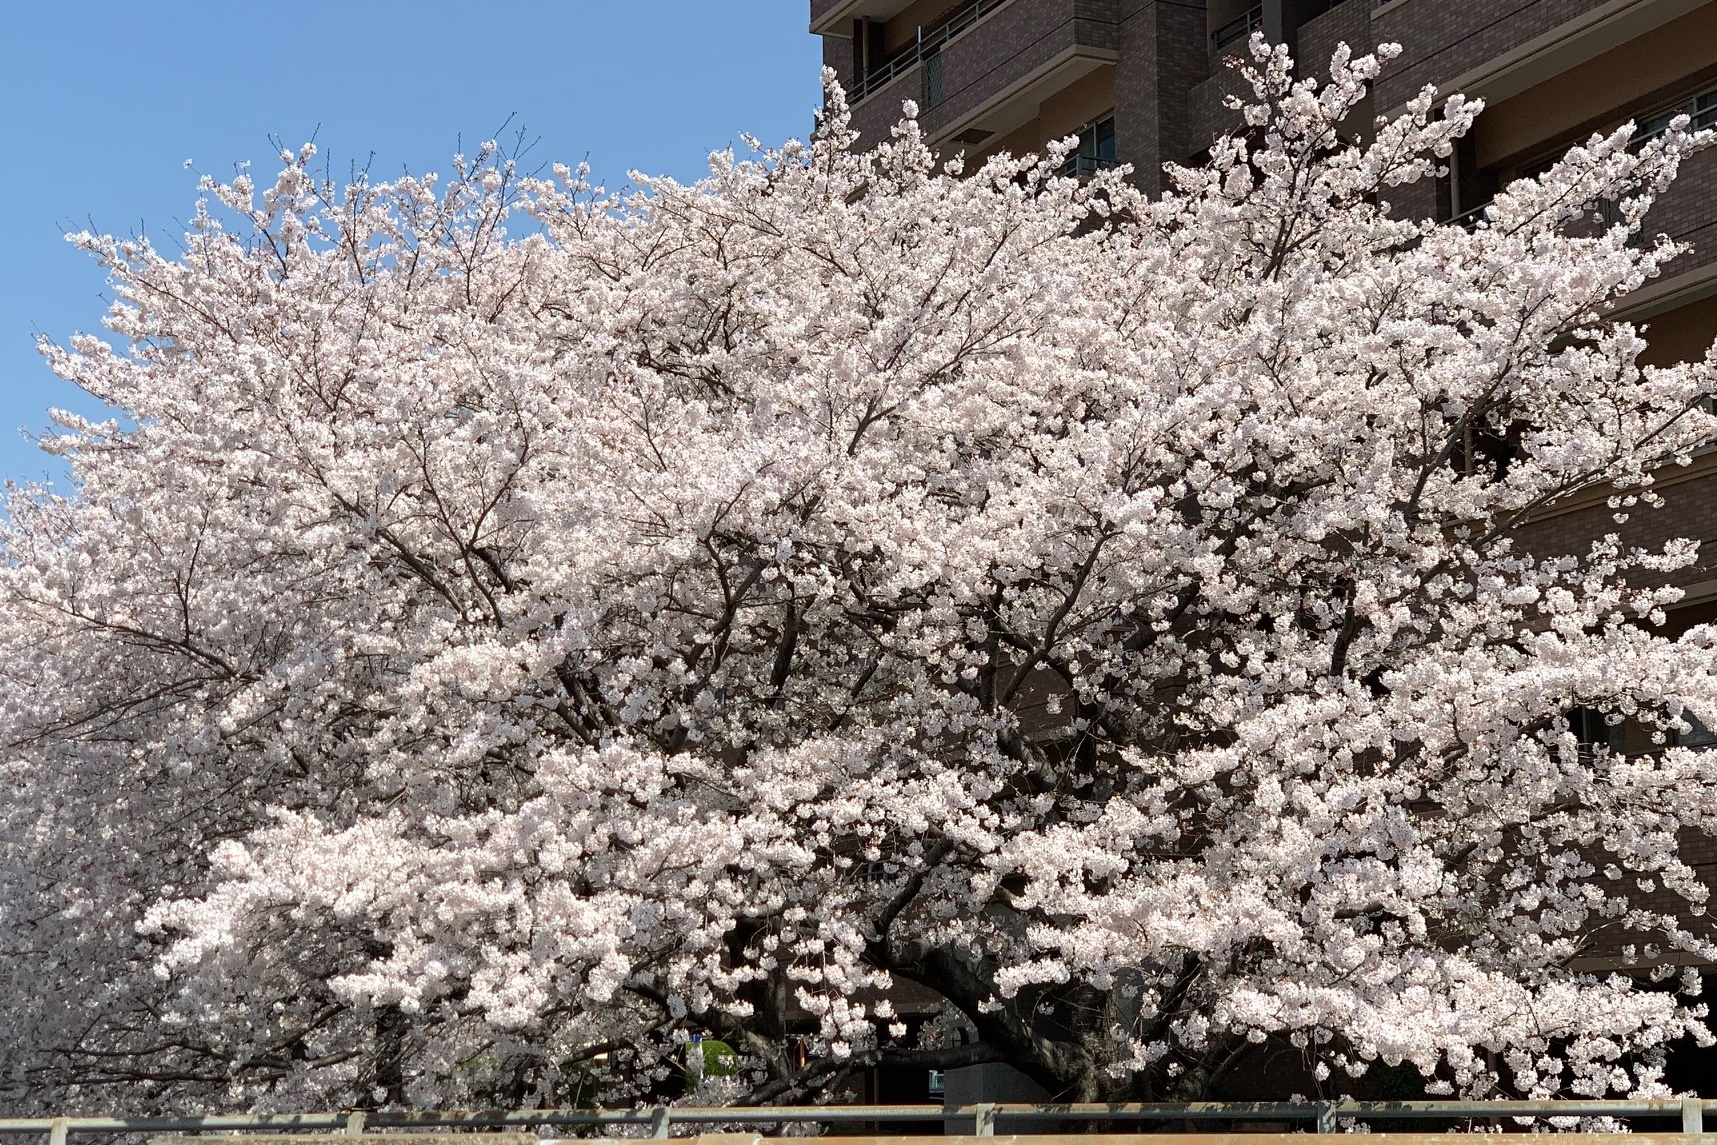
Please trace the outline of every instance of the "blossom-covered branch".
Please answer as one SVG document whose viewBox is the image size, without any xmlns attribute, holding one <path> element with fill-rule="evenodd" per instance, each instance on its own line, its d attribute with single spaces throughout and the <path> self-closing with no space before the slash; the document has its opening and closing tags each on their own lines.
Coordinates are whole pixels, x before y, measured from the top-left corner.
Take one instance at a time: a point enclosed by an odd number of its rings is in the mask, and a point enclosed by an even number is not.
<svg viewBox="0 0 1717 1145">
<path fill-rule="evenodd" d="M 526 180 L 492 147 L 435 178 L 332 187 L 296 152 L 271 185 L 208 182 L 184 252 L 78 235 L 113 277 L 112 335 L 44 347 L 58 373 L 113 405 L 121 421 L 60 420 L 76 491 L 14 495 L 0 565 L 2 1075 L 44 1103 L 70 1085 L 146 1082 L 164 1104 L 449 1106 L 670 1093 L 690 1034 L 719 1036 L 740 1054 L 730 1097 L 824 1093 L 862 1062 L 1007 1059 L 1065 1098 L 1202 1097 L 1230 1083 L 1261 1043 L 1297 1045 L 1330 1086 L 1379 1062 L 1411 1064 L 1443 1091 L 1658 1092 L 1665 1045 L 1709 1034 L 1687 994 L 1581 968 L 1594 954 L 1663 967 L 1713 958 L 1687 833 L 1717 829 L 1717 758 L 1676 747 L 1632 757 L 1576 741 L 1565 716 L 1577 706 L 1665 734 L 1717 716 L 1717 633 L 1653 631 L 1677 590 L 1639 586 L 1696 559 L 1691 542 L 1638 552 L 1605 537 L 1575 557 L 1523 552 L 1520 525 L 1571 492 L 1605 489 L 1649 512 L 1654 474 L 1713 442 L 1717 361 L 1642 368 L 1638 331 L 1605 315 L 1678 251 L 1637 237 L 1645 211 L 1701 136 L 1595 136 L 1539 177 L 1510 185 L 1470 231 L 1397 217 L 1395 188 L 1432 176 L 1479 106 L 1427 91 L 1359 143 L 1341 132 L 1391 50 L 1336 58 L 1321 84 L 1258 42 L 1248 125 L 1152 200 L 1110 171 L 1084 183 L 1057 175 L 1063 154 L 942 164 L 911 117 L 861 150 L 834 89 L 816 138 L 610 197 L 573 172 Z M 908 1045 L 889 990 L 905 980 L 933 989 L 984 1038 L 982 1051 Z M 1590 223 L 1600 200 L 1622 203 L 1617 226 Z"/>
</svg>

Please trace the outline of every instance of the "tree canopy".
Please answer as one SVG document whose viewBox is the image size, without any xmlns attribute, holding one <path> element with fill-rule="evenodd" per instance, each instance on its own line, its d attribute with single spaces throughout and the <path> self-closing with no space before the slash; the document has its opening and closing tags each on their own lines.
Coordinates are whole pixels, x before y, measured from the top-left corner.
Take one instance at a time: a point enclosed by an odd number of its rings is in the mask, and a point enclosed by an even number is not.
<svg viewBox="0 0 1717 1145">
<path fill-rule="evenodd" d="M 1063 1098 L 1199 1098 L 1233 1086 L 1262 1044 L 1291 1044 L 1333 1092 L 1376 1063 L 1410 1063 L 1440 1092 L 1658 1093 L 1668 1043 L 1707 1035 L 1691 964 L 1714 958 L 1688 833 L 1717 831 L 1717 757 L 1674 746 L 1626 757 L 1569 730 L 1573 707 L 1670 733 L 1717 717 L 1717 631 L 1655 632 L 1693 543 L 1637 552 L 1606 536 L 1575 556 L 1532 555 L 1516 538 L 1533 513 L 1580 490 L 1607 490 L 1618 513 L 1654 511 L 1653 474 L 1713 443 L 1717 360 L 1643 368 L 1641 333 L 1607 315 L 1680 249 L 1639 237 L 1642 215 L 1704 135 L 1594 136 L 1540 176 L 1511 183 L 1471 229 L 1397 217 L 1390 197 L 1434 173 L 1479 106 L 1426 89 L 1401 116 L 1352 135 L 1354 109 L 1392 50 L 1336 58 L 1319 83 L 1258 42 L 1245 132 L 1148 199 L 1114 171 L 1083 182 L 1057 174 L 1067 147 L 966 170 L 933 154 L 911 112 L 886 140 L 855 141 L 837 89 L 811 142 L 714 160 L 707 180 L 607 195 L 573 171 L 527 179 L 492 145 L 435 177 L 333 185 L 296 151 L 271 184 L 209 181 L 182 251 L 83 234 L 113 280 L 112 337 L 44 347 L 57 371 L 117 411 L 101 424 L 65 415 L 47 445 L 71 461 L 75 490 L 16 489 L 4 528 L 0 620 L 0 1074 L 33 1102 L 139 1100 L 174 1106 L 552 1103 L 594 1083 L 613 1101 L 670 1088 L 693 1033 L 738 1055 L 703 1081 L 737 1101 L 825 1094 L 867 1061 L 1012 1062 Z M 933 988 L 982 1042 L 916 1046 L 888 999 L 901 981 Z M 1583 970 L 1602 951 L 1653 973 Z"/>
</svg>

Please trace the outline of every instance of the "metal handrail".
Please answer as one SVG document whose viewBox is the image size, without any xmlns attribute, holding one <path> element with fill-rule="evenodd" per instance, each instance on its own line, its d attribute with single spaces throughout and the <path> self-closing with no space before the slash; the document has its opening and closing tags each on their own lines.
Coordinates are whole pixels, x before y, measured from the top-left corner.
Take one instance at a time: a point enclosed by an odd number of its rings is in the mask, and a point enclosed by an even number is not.
<svg viewBox="0 0 1717 1145">
<path fill-rule="evenodd" d="M 1581 1118 L 1679 1118 L 1682 1134 L 1701 1134 L 1705 1109 L 1716 1104 L 1698 1098 L 1595 1100 L 1374 1101 L 1014 1104 L 990 1103 L 953 1107 L 934 1105 L 699 1107 L 658 1106 L 627 1109 L 547 1109 L 500 1111 L 351 1111 L 293 1114 L 217 1115 L 193 1117 L 81 1117 L 0 1119 L 0 1134 L 47 1134 L 51 1145 L 64 1145 L 69 1135 L 79 1133 L 324 1130 L 358 1133 L 370 1129 L 439 1128 L 498 1129 L 516 1127 L 649 1125 L 655 1138 L 667 1138 L 675 1125 L 902 1122 L 960 1118 L 972 1120 L 975 1136 L 993 1136 L 998 1116 L 1021 1120 L 1179 1122 L 1268 1119 L 1310 1122 L 1317 1132 L 1334 1132 L 1341 1120 L 1429 1120 Z"/>
<path fill-rule="evenodd" d="M 1240 16 L 1212 32 L 1210 36 L 1214 48 L 1219 50 L 1228 44 L 1240 39 L 1248 37 L 1254 32 L 1261 30 L 1263 25 L 1263 5 L 1257 5 L 1247 11 Z"/>
<path fill-rule="evenodd" d="M 1114 158 L 1074 154 L 1067 157 L 1058 172 L 1061 176 L 1088 179 L 1100 172 L 1113 169 L 1120 165 L 1120 161 Z"/>
<path fill-rule="evenodd" d="M 1474 224 L 1481 220 L 1492 204 L 1491 199 L 1461 212 L 1443 221 L 1443 225 L 1456 225 L 1470 228 Z"/>
<path fill-rule="evenodd" d="M 870 70 L 854 84 L 852 91 L 848 93 L 850 102 L 857 103 L 887 84 L 911 67 L 940 51 L 943 45 L 1010 0 L 974 0 L 938 23 L 929 27 L 919 26 L 917 40 Z"/>
</svg>

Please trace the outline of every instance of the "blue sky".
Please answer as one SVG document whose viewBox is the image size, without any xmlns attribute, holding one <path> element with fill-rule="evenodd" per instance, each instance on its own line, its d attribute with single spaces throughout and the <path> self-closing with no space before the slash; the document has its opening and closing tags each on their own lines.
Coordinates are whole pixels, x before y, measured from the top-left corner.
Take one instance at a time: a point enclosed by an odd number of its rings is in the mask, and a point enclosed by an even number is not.
<svg viewBox="0 0 1717 1145">
<path fill-rule="evenodd" d="M 98 406 L 52 376 L 34 350 L 35 336 L 98 330 L 105 303 L 103 274 L 61 237 L 84 227 L 174 240 L 194 205 L 196 171 L 230 176 L 234 162 L 252 160 L 258 177 L 273 171 L 272 135 L 293 146 L 312 137 L 337 172 L 370 159 L 372 175 L 445 170 L 462 137 L 471 149 L 510 118 L 538 141 L 530 158 L 574 164 L 588 158 L 595 174 L 616 187 L 629 169 L 695 179 L 712 149 L 736 144 L 742 130 L 771 143 L 808 134 L 818 93 L 819 47 L 808 33 L 806 0 L 511 0 L 505 4 L 432 0 L 301 0 L 296 4 L 61 0 L 9 5 L 0 47 L 0 121 L 11 144 L 10 174 L 0 185 L 0 475 L 25 480 L 59 476 L 56 464 L 17 431 L 43 429 L 50 406 L 97 413 Z"/>
</svg>

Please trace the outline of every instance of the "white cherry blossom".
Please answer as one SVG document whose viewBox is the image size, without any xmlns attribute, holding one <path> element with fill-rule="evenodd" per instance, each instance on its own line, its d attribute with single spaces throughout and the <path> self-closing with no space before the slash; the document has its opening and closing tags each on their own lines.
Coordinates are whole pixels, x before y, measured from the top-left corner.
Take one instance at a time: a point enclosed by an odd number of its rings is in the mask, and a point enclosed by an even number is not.
<svg viewBox="0 0 1717 1145">
<path fill-rule="evenodd" d="M 209 182 L 183 251 L 82 234 L 112 277 L 111 337 L 45 347 L 56 371 L 114 407 L 112 423 L 65 416 L 49 445 L 72 463 L 73 492 L 15 491 L 1 561 L 0 1072 L 23 1105 L 126 1105 L 296 1107 L 402 1102 L 444 1107 L 670 1094 L 692 1033 L 727 1040 L 747 1071 L 723 1091 L 756 1100 L 828 1093 L 868 1061 L 1011 1061 L 1065 1098 L 1189 1098 L 1242 1090 L 1260 1044 L 1297 1046 L 1328 1093 L 1377 1063 L 1410 1063 L 1443 1092 L 1658 1093 L 1665 1046 L 1706 1034 L 1692 964 L 1715 957 L 1688 842 L 1717 827 L 1717 757 L 1674 746 L 1626 758 L 1566 730 L 1575 706 L 1666 733 L 1717 717 L 1717 631 L 1655 632 L 1692 543 L 1644 553 L 1603 537 L 1575 556 L 1531 555 L 1516 539 L 1524 520 L 1562 496 L 1605 489 L 1632 513 L 1654 512 L 1653 475 L 1713 442 L 1717 360 L 1645 369 L 1639 331 L 1605 316 L 1679 250 L 1636 234 L 1697 136 L 1594 136 L 1540 177 L 1511 184 L 1472 230 L 1397 218 L 1397 188 L 1433 176 L 1479 105 L 1429 91 L 1358 143 L 1340 131 L 1392 49 L 1334 59 L 1328 82 L 1295 78 L 1284 51 L 1257 45 L 1251 125 L 1153 201 L 1110 172 L 1084 183 L 1056 175 L 1064 153 L 942 165 L 909 115 L 885 141 L 855 141 L 837 89 L 813 142 L 713 163 L 707 180 L 607 196 L 572 172 L 526 180 L 492 146 L 435 178 L 329 186 L 298 151 L 271 184 Z M 983 1036 L 977 1046 L 910 1049 L 886 994 L 908 979 L 939 991 Z M 1621 201 L 1621 225 L 1593 222 L 1602 200 Z"/>
</svg>

